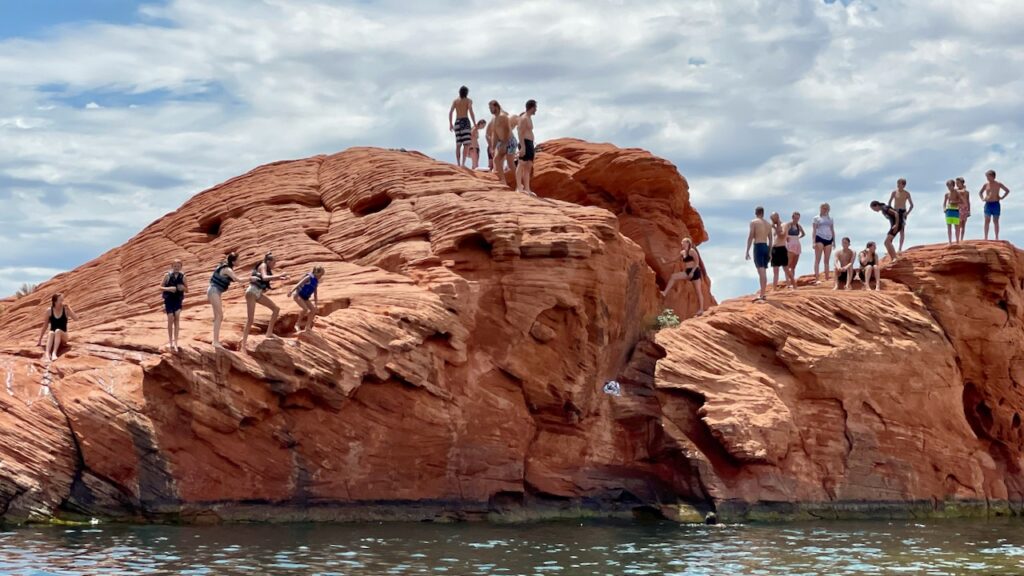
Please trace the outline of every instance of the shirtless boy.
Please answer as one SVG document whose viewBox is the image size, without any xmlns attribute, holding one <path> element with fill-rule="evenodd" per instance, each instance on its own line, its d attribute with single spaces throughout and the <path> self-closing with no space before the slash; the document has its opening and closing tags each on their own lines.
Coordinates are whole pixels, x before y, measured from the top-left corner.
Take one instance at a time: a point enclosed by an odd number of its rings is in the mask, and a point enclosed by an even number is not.
<svg viewBox="0 0 1024 576">
<path fill-rule="evenodd" d="M 784 278 L 791 289 L 795 289 L 796 287 L 792 272 L 789 267 L 789 254 L 787 246 L 787 231 L 781 220 L 780 216 L 777 212 L 773 212 L 770 217 L 771 221 L 772 233 L 773 240 L 770 255 L 770 262 L 773 269 L 773 290 L 778 290 L 779 272 L 780 266 L 784 271 Z"/>
<path fill-rule="evenodd" d="M 532 170 L 535 156 L 533 122 L 532 117 L 536 114 L 537 104 L 535 100 L 531 99 L 526 102 L 525 112 L 521 115 L 517 126 L 519 137 L 522 147 L 522 153 L 519 158 L 516 174 L 517 191 L 525 192 L 530 195 L 535 195 L 531 188 L 531 182 Z"/>
<path fill-rule="evenodd" d="M 467 158 L 472 129 L 476 121 L 472 105 L 472 100 L 468 98 L 469 89 L 465 86 L 461 86 L 459 92 L 459 97 L 453 100 L 449 113 L 449 119 L 450 131 L 455 132 L 456 142 L 456 163 L 463 168 Z M 456 119 L 453 124 L 453 113 Z"/>
<path fill-rule="evenodd" d="M 753 302 L 762 302 L 766 300 L 766 289 L 767 279 L 766 270 L 770 261 L 769 243 L 771 239 L 771 225 L 764 218 L 764 208 L 759 206 L 755 208 L 755 217 L 750 223 L 745 256 L 746 260 L 751 260 L 751 244 L 754 248 L 754 262 L 759 276 L 760 286 L 759 296 L 755 298 Z"/>
<path fill-rule="evenodd" d="M 489 108 L 493 116 L 490 126 L 493 132 L 494 165 L 499 181 L 506 182 L 504 170 L 509 141 L 512 137 L 510 124 L 508 115 L 502 109 L 500 105 L 495 99 L 489 102 Z"/>
<path fill-rule="evenodd" d="M 963 177 L 959 177 L 955 179 L 956 190 L 960 193 L 961 206 L 960 204 L 960 235 L 961 241 L 965 239 L 965 233 L 967 221 L 971 214 L 970 195 L 966 187 L 965 181 Z"/>
<path fill-rule="evenodd" d="M 895 209 L 898 217 L 899 237 L 899 245 L 898 252 L 901 253 L 903 249 L 905 238 L 905 227 L 907 219 L 914 208 L 914 204 L 910 194 L 905 188 L 906 184 L 906 179 L 900 178 L 897 182 L 897 189 L 892 192 L 889 199 L 888 206 Z"/>
<path fill-rule="evenodd" d="M 999 240 L 999 220 L 1001 212 L 1001 206 L 1000 202 L 1007 197 L 1010 192 L 1008 188 L 1001 183 L 995 180 L 996 174 L 994 170 L 988 170 L 986 174 L 987 181 L 979 191 L 979 195 L 985 203 L 984 210 L 985 221 L 984 222 L 984 238 L 988 241 L 989 225 L 991 219 L 994 223 L 995 240 Z M 1000 195 L 1001 191 L 1005 191 L 1005 194 Z"/>
<path fill-rule="evenodd" d="M 835 282 L 833 290 L 839 289 L 840 285 L 844 285 L 844 289 L 850 289 L 853 273 L 853 268 L 855 260 L 855 254 L 850 247 L 851 240 L 847 237 L 842 238 L 841 248 L 835 254 Z"/>
</svg>

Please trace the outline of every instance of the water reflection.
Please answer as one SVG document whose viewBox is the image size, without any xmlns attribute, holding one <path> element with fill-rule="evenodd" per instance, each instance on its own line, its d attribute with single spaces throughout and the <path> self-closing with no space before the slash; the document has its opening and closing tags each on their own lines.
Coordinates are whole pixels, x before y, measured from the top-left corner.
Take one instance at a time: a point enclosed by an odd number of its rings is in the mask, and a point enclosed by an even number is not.
<svg viewBox="0 0 1024 576">
<path fill-rule="evenodd" d="M 0 531 L 0 573 L 31 575 L 124 574 L 269 574 L 334 575 L 427 574 L 488 575 L 667 574 L 677 576 L 739 574 L 763 575 L 884 574 L 899 572 L 911 574 L 1024 574 L 1024 531 L 1016 521 L 1002 520 L 985 522 L 938 522 L 926 524 L 895 522 L 738 526 L 682 526 L 666 523 L 556 523 L 510 526 L 480 524 L 242 525 L 208 527 L 125 526 L 105 525 L 79 528 L 33 527 Z"/>
</svg>

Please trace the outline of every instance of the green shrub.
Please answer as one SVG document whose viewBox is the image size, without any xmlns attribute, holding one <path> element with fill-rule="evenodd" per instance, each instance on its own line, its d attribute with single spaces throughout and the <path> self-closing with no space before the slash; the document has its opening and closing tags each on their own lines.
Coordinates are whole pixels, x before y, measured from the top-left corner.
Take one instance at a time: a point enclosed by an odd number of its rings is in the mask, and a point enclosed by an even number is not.
<svg viewBox="0 0 1024 576">
<path fill-rule="evenodd" d="M 21 287 L 15 292 L 15 297 L 20 298 L 28 295 L 32 293 L 36 289 L 37 285 L 33 284 L 23 283 Z"/>
<path fill-rule="evenodd" d="M 672 309 L 667 308 L 662 311 L 662 313 L 656 317 L 656 326 L 658 330 L 679 326 L 681 322 L 679 318 Z"/>
</svg>

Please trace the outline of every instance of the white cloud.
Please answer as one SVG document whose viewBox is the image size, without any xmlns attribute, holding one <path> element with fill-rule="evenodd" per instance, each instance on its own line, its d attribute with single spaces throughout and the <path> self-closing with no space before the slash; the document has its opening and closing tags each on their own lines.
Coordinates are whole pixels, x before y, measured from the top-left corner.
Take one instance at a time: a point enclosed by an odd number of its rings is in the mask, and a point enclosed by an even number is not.
<svg viewBox="0 0 1024 576">
<path fill-rule="evenodd" d="M 65 25 L 35 40 L 0 40 L 0 243 L 0 266 L 11 280 L 0 279 L 0 293 L 21 282 L 11 275 L 32 266 L 58 269 L 76 265 L 123 241 L 197 191 L 269 161 L 332 152 L 355 144 L 411 148 L 450 160 L 451 137 L 444 114 L 459 84 L 469 84 L 480 114 L 491 97 L 514 109 L 530 97 L 539 99 L 538 138 L 574 136 L 649 149 L 672 160 L 689 179 L 695 204 L 708 222 L 712 241 L 704 250 L 719 298 L 753 290 L 753 269 L 741 259 L 747 221 L 753 204 L 812 215 L 822 200 L 833 203 L 841 235 L 849 232 L 857 242 L 878 236 L 885 224 L 865 206 L 870 199 L 885 197 L 898 176 L 906 176 L 923 210 L 911 224 L 910 241 L 937 241 L 946 237 L 938 207 L 945 178 L 963 174 L 976 192 L 984 170 L 993 166 L 1012 190 L 1024 184 L 1024 78 L 1014 72 L 1024 66 L 1024 49 L 1011 22 L 1024 20 L 1024 5 L 1016 1 L 849 3 L 808 0 L 718 1 L 621 3 L 576 1 L 499 3 L 315 2 L 295 0 L 179 0 L 140 8 L 143 23 Z M 1005 236 L 1022 243 L 1024 234 L 1008 220 L 1024 208 L 1012 195 L 1006 209 Z M 980 235 L 977 216 L 970 234 Z"/>
</svg>

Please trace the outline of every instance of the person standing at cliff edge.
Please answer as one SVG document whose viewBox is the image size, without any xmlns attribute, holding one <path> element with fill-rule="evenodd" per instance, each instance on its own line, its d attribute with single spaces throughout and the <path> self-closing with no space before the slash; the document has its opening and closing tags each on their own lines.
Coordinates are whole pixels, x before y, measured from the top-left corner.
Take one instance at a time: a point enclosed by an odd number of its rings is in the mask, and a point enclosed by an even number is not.
<svg viewBox="0 0 1024 576">
<path fill-rule="evenodd" d="M 245 293 L 247 308 L 247 319 L 239 346 L 239 352 L 246 353 L 246 345 L 248 336 L 254 320 L 255 308 L 257 303 L 271 310 L 272 314 L 265 333 L 267 337 L 274 337 L 274 326 L 281 310 L 265 293 L 272 289 L 271 281 L 277 279 L 284 281 L 289 279 L 288 274 L 278 275 L 273 274 L 272 267 L 276 259 L 272 253 L 268 252 L 264 257 L 253 269 L 250 276 L 250 283 Z"/>
<path fill-rule="evenodd" d="M 986 175 L 987 181 L 979 191 L 979 195 L 985 203 L 984 212 L 985 219 L 984 224 L 984 238 L 988 241 L 989 225 L 991 219 L 994 223 L 995 240 L 999 240 L 999 220 L 1001 213 L 1001 206 L 1000 202 L 1007 197 L 1010 192 L 1008 188 L 1001 183 L 995 180 L 996 174 L 995 170 L 987 170 Z M 1000 191 L 1005 191 L 1005 195 L 1000 195 Z"/>
<path fill-rule="evenodd" d="M 789 266 L 787 242 L 787 232 L 782 222 L 778 212 L 774 212 L 770 215 L 773 241 L 770 256 L 771 265 L 773 268 L 773 290 L 778 290 L 779 272 L 780 266 L 783 270 L 784 274 L 784 279 L 791 290 L 797 288 Z"/>
<path fill-rule="evenodd" d="M 505 173 L 505 162 L 508 151 L 509 141 L 512 137 L 510 124 L 508 115 L 502 109 L 500 105 L 495 99 L 489 102 L 489 109 L 493 116 L 490 125 L 492 131 L 494 152 L 494 167 L 499 181 L 507 184 Z"/>
<path fill-rule="evenodd" d="M 961 242 L 960 212 L 961 198 L 960 192 L 956 189 L 954 180 L 951 179 L 946 182 L 947 190 L 944 196 L 943 203 L 943 207 L 947 229 L 948 244 L 958 243 Z"/>
<path fill-rule="evenodd" d="M 171 269 L 166 273 L 161 284 L 161 292 L 167 317 L 167 323 L 169 348 L 174 352 L 178 352 L 178 337 L 180 333 L 180 316 L 187 287 L 185 276 L 182 270 L 182 263 L 181 259 L 175 259 L 172 263 Z"/>
<path fill-rule="evenodd" d="M 820 205 L 820 213 L 812 221 L 812 232 L 814 239 L 815 260 L 814 265 L 814 284 L 819 283 L 819 268 L 823 258 L 824 264 L 825 281 L 829 280 L 830 259 L 833 248 L 835 236 L 834 222 L 830 215 L 830 206 L 827 202 Z"/>
<path fill-rule="evenodd" d="M 907 183 L 906 179 L 900 178 L 897 182 L 897 189 L 892 192 L 889 199 L 888 206 L 895 209 L 898 217 L 897 223 L 899 238 L 899 244 L 898 253 L 902 253 L 905 239 L 905 229 L 907 220 L 913 209 L 914 205 L 911 195 L 905 187 Z"/>
<path fill-rule="evenodd" d="M 476 121 L 471 99 L 468 98 L 469 89 L 465 86 L 459 88 L 459 97 L 453 100 L 449 113 L 449 119 L 450 131 L 455 132 L 456 144 L 456 162 L 460 167 L 464 167 L 467 158 L 472 129 Z M 455 119 L 453 124 L 452 118 L 454 113 Z"/>
<path fill-rule="evenodd" d="M 696 293 L 698 301 L 698 310 L 695 316 L 700 316 L 704 311 L 704 303 L 702 287 L 702 276 L 700 255 L 694 247 L 691 237 L 686 237 L 681 240 L 680 258 L 683 266 L 683 271 L 674 273 L 670 277 L 665 289 L 661 293 L 662 297 L 666 296 L 670 291 L 677 280 L 688 280 L 692 283 Z"/>
<path fill-rule="evenodd" d="M 517 127 L 520 141 L 522 145 L 522 151 L 516 171 L 516 178 L 517 190 L 532 196 L 537 196 L 531 189 L 531 179 L 535 153 L 533 122 L 533 117 L 536 113 L 537 105 L 535 100 L 531 99 L 526 102 L 525 112 L 521 114 Z"/>
<path fill-rule="evenodd" d="M 225 260 L 218 264 L 211 277 L 207 297 L 213 309 L 213 338 L 212 343 L 215 348 L 222 348 L 219 338 L 223 315 L 222 294 L 228 289 L 232 281 L 241 282 L 240 278 L 234 273 L 233 268 L 238 257 L 236 253 L 232 252 L 225 256 Z"/>
<path fill-rule="evenodd" d="M 970 194 L 966 187 L 964 177 L 958 177 L 955 181 L 956 188 L 960 195 L 961 202 L 960 209 L 960 224 L 959 229 L 961 242 L 965 239 L 965 234 L 967 221 L 971 214 L 970 198 Z"/>
<path fill-rule="evenodd" d="M 882 213 L 889 221 L 890 227 L 886 237 L 885 244 L 886 249 L 889 255 L 890 259 L 895 260 L 897 255 L 896 251 L 893 245 L 893 241 L 895 237 L 899 232 L 899 227 L 900 217 L 896 209 L 890 207 L 882 202 L 876 201 L 872 201 L 870 205 L 872 210 Z"/>
<path fill-rule="evenodd" d="M 751 257 L 750 249 L 752 244 L 754 249 L 754 263 L 759 276 L 760 288 L 759 295 L 752 301 L 761 302 L 766 301 L 767 270 L 770 260 L 769 243 L 771 239 L 771 225 L 764 218 L 764 208 L 758 205 L 755 209 L 755 218 L 750 222 L 745 259 L 750 261 Z"/>
</svg>

